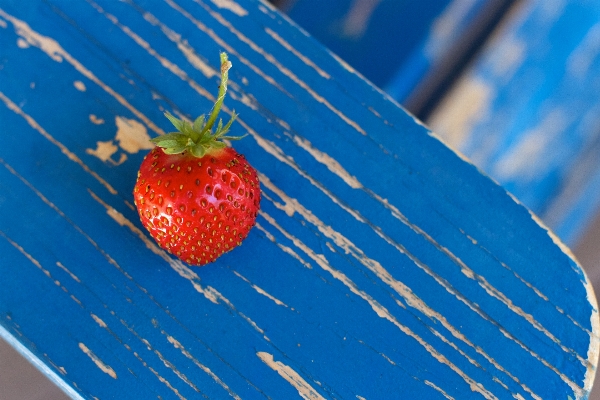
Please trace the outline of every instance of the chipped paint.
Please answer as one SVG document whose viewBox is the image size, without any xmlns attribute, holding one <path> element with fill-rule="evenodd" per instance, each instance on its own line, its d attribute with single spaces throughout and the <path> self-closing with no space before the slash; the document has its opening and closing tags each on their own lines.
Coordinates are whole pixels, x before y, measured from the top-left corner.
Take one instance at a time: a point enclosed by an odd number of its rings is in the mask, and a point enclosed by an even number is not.
<svg viewBox="0 0 600 400">
<path fill-rule="evenodd" d="M 300 264 L 309 269 L 313 268 L 311 264 L 306 261 L 291 248 L 280 243 L 275 240 L 275 237 L 257 222 L 255 226 L 261 231 L 273 242 L 283 251 L 297 260 Z"/>
<path fill-rule="evenodd" d="M 43 273 L 49 278 L 52 279 L 51 273 L 41 265 L 41 263 L 30 254 L 21 246 L 13 240 L 2 231 L 0 229 L 0 237 L 2 237 L 12 246 L 17 250 L 24 256 Z"/>
<path fill-rule="evenodd" d="M 25 255 L 47 276 L 51 278 L 50 272 L 42 267 L 40 263 L 32 257 L 26 253 L 24 249 L 13 242 L 9 238 L 5 238 Z M 99 317 L 91 312 L 90 315 L 95 322 L 101 327 L 108 330 L 114 337 L 114 333 L 109 329 L 107 324 Z M 103 367 L 111 368 L 102 363 L 93 353 L 89 353 L 91 359 L 100 362 L 96 364 L 107 373 L 111 374 L 110 370 Z M 63 213 L 39 193 L 38 196 L 42 198 L 46 203 L 57 211 L 62 217 L 66 217 Z M 81 281 L 67 269 L 58 261 L 57 265 L 66 272 L 70 274 L 73 279 L 79 282 Z M 197 388 L 190 382 L 181 373 L 177 374 L 178 371 L 174 371 L 177 375 L 197 390 Z M 162 355 L 158 354 L 160 359 L 168 366 L 175 367 L 162 357 Z M 6 167 L 18 177 L 23 180 L 9 165 L 5 164 Z M 164 383 L 171 388 L 173 387 L 163 378 L 157 375 L 158 378 Z M 73 295 L 70 296 L 78 305 L 82 306 L 82 303 Z M 140 336 L 134 331 L 121 319 L 121 322 L 131 331 L 138 336 Z M 60 286 L 62 290 L 68 293 L 65 287 L 57 281 L 55 283 Z M 140 338 L 147 346 L 151 347 L 149 343 L 144 339 Z M 5 236 L 1 231 L 0 230 L 0 236 Z M 115 315 L 114 311 L 111 311 L 111 314 Z M 24 183 L 30 186 L 25 180 Z M 76 227 L 82 234 L 83 232 Z M 124 347 L 128 347 L 125 343 Z M 30 187 L 34 190 L 36 188 Z"/>
<path fill-rule="evenodd" d="M 199 20 L 195 18 L 186 10 L 171 0 L 164 0 L 167 4 L 195 25 L 199 29 L 205 33 L 220 46 L 231 56 L 235 56 L 243 63 L 248 66 L 256 73 L 272 85 L 287 95 L 291 97 L 273 78 L 267 75 L 253 64 L 247 59 L 241 55 L 232 47 L 222 40 L 221 37 Z"/>
<path fill-rule="evenodd" d="M 233 271 L 236 276 L 237 276 L 247 283 L 258 293 L 266 297 L 271 300 L 276 304 L 280 306 L 288 307 L 287 305 L 278 299 L 268 293 L 267 292 L 251 282 L 237 271 Z"/>
<path fill-rule="evenodd" d="M 589 362 L 585 360 L 573 350 L 563 346 L 557 338 L 530 315 L 521 308 L 517 306 L 507 297 L 501 292 L 494 287 L 482 276 L 476 273 L 448 249 L 435 241 L 432 237 L 417 226 L 413 224 L 397 209 L 388 203 L 388 207 L 393 215 L 414 231 L 423 237 L 451 259 L 456 265 L 460 267 L 462 273 L 470 279 L 477 281 L 480 286 L 491 296 L 496 298 L 506 305 L 509 309 L 529 322 L 530 324 L 543 333 L 554 342 L 560 346 L 563 351 L 575 355 L 584 366 L 588 366 Z M 429 268 L 421 264 L 403 247 L 398 249 L 403 253 L 408 255 L 417 265 L 434 278 L 448 290 L 455 293 L 454 289 L 450 289 L 446 284 L 437 279 Z M 534 286 L 520 279 L 537 294 L 544 298 L 545 296 L 538 291 Z M 468 306 L 474 310 L 479 308 L 471 304 Z M 558 372 L 556 368 L 552 367 L 553 371 Z M 467 304 L 466 299 L 460 299 Z M 505 264 L 501 263 L 506 268 L 510 270 Z M 479 315 L 484 315 L 479 311 L 477 311 Z M 387 203 L 386 199 L 381 202 Z M 504 332 L 505 336 L 509 332 Z"/>
<path fill-rule="evenodd" d="M 334 53 L 330 51 L 329 52 L 330 56 L 335 59 L 338 64 L 348 72 L 354 75 L 360 75 L 353 67 L 341 58 Z"/>
<path fill-rule="evenodd" d="M 156 349 L 149 343 L 149 341 L 143 338 L 130 326 L 123 319 L 118 318 L 122 325 L 147 347 L 148 350 L 154 352 L 167 368 L 171 369 L 180 379 L 194 389 L 196 392 L 201 393 L 199 389 L 182 373 Z M 147 368 L 153 372 L 158 379 L 173 391 L 178 397 L 183 398 L 175 388 L 165 379 L 161 376 L 145 362 L 141 358 L 136 352 L 132 352 L 131 347 L 120 339 L 108 326 L 105 322 L 96 315 L 92 313 L 90 315 L 99 326 L 105 329 L 120 343 L 129 351 L 133 353 L 142 363 Z M 116 316 L 115 312 L 111 310 L 111 315 Z"/>
<path fill-rule="evenodd" d="M 127 227 L 141 239 L 148 248 L 155 254 L 161 256 L 166 262 L 173 261 L 166 252 L 161 249 L 138 228 L 122 214 L 102 200 L 92 191 L 88 189 L 88 191 L 94 200 L 95 200 L 104 207 L 108 215 L 121 226 Z M 186 266 L 185 269 L 181 269 L 180 271 L 186 279 L 195 280 L 199 280 L 198 275 Z"/>
<path fill-rule="evenodd" d="M 61 262 L 57 261 L 56 264 L 56 265 L 67 273 L 72 279 L 78 283 L 81 283 L 81 280 L 63 265 Z"/>
<path fill-rule="evenodd" d="M 88 69 L 65 50 L 62 47 L 57 41 L 49 37 L 40 34 L 32 29 L 27 23 L 12 16 L 0 9 L 0 17 L 5 18 L 13 24 L 16 33 L 29 43 L 29 44 L 38 48 L 48 55 L 51 59 L 57 62 L 62 62 L 65 60 L 84 76 L 99 86 L 106 92 L 117 100 L 118 102 L 129 110 L 152 130 L 159 134 L 165 134 L 162 130 L 135 108 L 123 97 L 99 79 Z"/>
<path fill-rule="evenodd" d="M 22 49 L 25 49 L 30 47 L 30 45 L 27 41 L 22 38 L 18 38 L 17 41 L 17 46 Z"/>
<path fill-rule="evenodd" d="M 210 66 L 206 61 L 201 58 L 187 41 L 181 37 L 182 36 L 169 28 L 148 11 L 143 14 L 144 19 L 153 25 L 159 27 L 165 36 L 170 40 L 177 45 L 177 47 L 195 69 L 199 70 L 207 78 L 219 77 L 219 72 Z M 115 18 L 109 18 L 114 22 Z M 138 42 L 139 40 L 136 34 L 135 36 Z M 149 47 L 149 45 L 145 44 L 141 47 L 145 46 Z M 129 30 L 130 34 L 134 34 Z"/>
<path fill-rule="evenodd" d="M 75 296 L 74 295 L 70 295 L 70 298 L 77 304 L 81 307 L 83 307 L 83 305 L 81 301 Z"/>
<path fill-rule="evenodd" d="M 258 102 L 254 96 L 248 93 L 242 92 L 238 92 L 231 90 L 227 92 L 232 99 L 238 101 L 255 111 L 259 110 Z"/>
<path fill-rule="evenodd" d="M 215 4 L 218 8 L 223 9 L 230 11 L 240 17 L 244 17 L 244 16 L 248 15 L 248 13 L 244 8 L 234 1 L 232 0 L 211 0 L 213 4 Z"/>
<path fill-rule="evenodd" d="M 285 206 L 280 206 L 278 202 L 273 202 L 277 208 L 290 207 L 307 221 L 314 225 L 322 234 L 331 239 L 341 248 L 374 273 L 385 283 L 403 298 L 408 305 L 418 310 L 429 317 L 438 321 L 456 338 L 473 348 L 489 362 L 516 382 L 526 391 L 534 397 L 536 396 L 527 386 L 523 384 L 512 374 L 487 354 L 480 347 L 475 345 L 447 321 L 445 317 L 432 309 L 417 296 L 412 291 L 408 286 L 392 277 L 390 273 L 376 261 L 367 257 L 361 250 L 345 237 L 325 224 L 312 213 L 306 209 L 295 199 L 289 197 L 278 188 L 265 176 L 259 173 L 261 184 L 279 196 L 284 202 Z M 576 388 L 578 387 L 556 368 L 533 352 L 496 322 L 492 320 L 481 311 L 478 306 L 467 299 L 434 273 L 431 269 L 419 260 L 401 245 L 394 242 L 382 234 L 381 236 L 399 251 L 404 254 L 420 268 L 431 276 L 442 286 L 481 317 L 497 326 L 504 335 L 514 341 L 558 375 L 568 384 Z M 522 316 L 529 322 L 552 339 L 557 340 L 551 333 L 546 330 L 528 314 L 516 306 L 500 292 L 487 283 L 483 277 L 477 275 L 448 250 L 438 244 L 426 233 L 415 227 L 421 235 L 434 243 L 460 266 L 462 272 L 476 280 L 491 295 L 503 301 L 513 311 Z M 559 343 L 565 352 L 577 355 L 574 351 L 566 348 Z M 274 201 L 267 196 L 263 196 L 268 200 Z"/>
<path fill-rule="evenodd" d="M 145 345 L 149 351 L 153 352 L 160 360 L 164 366 L 171 370 L 177 377 L 193 389 L 198 393 L 201 393 L 200 389 L 192 382 L 188 378 L 185 374 L 184 374 L 171 362 L 164 357 L 160 351 L 150 344 L 148 340 L 140 336 L 138 332 L 134 329 L 122 319 L 120 321 L 127 329 L 129 331 Z M 168 386 L 177 393 L 178 393 L 170 383 Z"/>
<path fill-rule="evenodd" d="M 115 121 L 117 128 L 117 132 L 115 138 L 121 148 L 131 154 L 136 153 L 142 150 L 151 150 L 154 146 L 150 141 L 150 137 L 145 126 L 134 119 L 130 119 L 120 116 L 116 116 Z"/>
<path fill-rule="evenodd" d="M 96 142 L 96 148 L 94 149 L 90 148 L 86 149 L 86 153 L 90 155 L 94 156 L 104 162 L 109 162 L 114 165 L 119 165 L 126 161 L 127 157 L 125 154 L 121 154 L 119 161 L 114 161 L 112 158 L 113 155 L 118 152 L 119 148 L 112 140 L 108 141 L 100 141 Z"/>
<path fill-rule="evenodd" d="M 360 189 L 364 187 L 362 185 L 355 176 L 353 176 L 346 171 L 339 162 L 327 154 L 315 148 L 308 140 L 295 135 L 293 137 L 294 143 L 309 153 L 313 158 L 327 167 L 330 171 L 338 176 L 349 186 L 354 189 Z"/>
<path fill-rule="evenodd" d="M 430 381 L 429 380 L 425 380 L 424 383 L 437 391 L 441 394 L 447 399 L 450 400 L 454 400 L 454 397 L 451 396 L 442 389 Z"/>
<path fill-rule="evenodd" d="M 368 110 L 372 112 L 376 117 L 381 119 L 382 118 L 380 113 L 373 108 L 372 106 L 368 106 Z"/>
<path fill-rule="evenodd" d="M 30 126 L 37 131 L 49 141 L 60 149 L 62 153 L 68 157 L 72 161 L 81 166 L 85 171 L 91 175 L 107 189 L 111 194 L 117 194 L 117 192 L 107 181 L 100 177 L 97 173 L 93 171 L 76 155 L 60 142 L 52 136 L 35 121 L 32 117 L 27 114 L 19 107 L 1 92 L 0 93 L 0 100 L 2 100 L 9 109 L 25 119 Z M 1 8 L 0 13 L 2 13 Z"/>
<path fill-rule="evenodd" d="M 179 390 L 174 387 L 170 382 L 158 373 L 155 369 L 151 367 L 145 362 L 141 359 L 138 354 L 134 352 L 134 355 L 141 361 L 143 365 L 149 369 L 156 377 L 159 381 L 169 388 L 180 400 L 186 400 L 186 398 L 180 394 Z"/>
<path fill-rule="evenodd" d="M 89 116 L 90 123 L 91 122 L 96 125 L 100 125 L 105 123 L 105 120 L 96 116 L 97 115 L 91 114 Z"/>
<path fill-rule="evenodd" d="M 105 208 L 106 212 L 115 222 L 121 226 L 125 226 L 138 236 L 150 251 L 159 256 L 166 262 L 183 278 L 191 282 L 195 289 L 213 303 L 218 304 L 217 298 L 199 284 L 200 279 L 198 275 L 188 267 L 184 265 L 181 261 L 171 258 L 166 251 L 162 250 L 155 242 L 146 235 L 122 214 L 102 200 L 92 191 L 88 189 L 88 191 L 94 200 L 100 204 Z"/>
<path fill-rule="evenodd" d="M 177 339 L 172 336 L 168 335 L 164 330 L 161 330 L 161 333 L 166 336 L 168 342 L 172 344 L 175 348 L 181 351 L 184 356 L 193 361 L 195 365 L 208 375 L 218 384 L 222 387 L 228 392 L 230 396 L 237 400 L 242 400 L 236 393 L 232 391 L 230 387 L 226 384 L 209 368 L 203 364 L 198 361 Z"/>
<path fill-rule="evenodd" d="M 150 46 L 148 42 L 135 33 L 128 27 L 120 23 L 115 16 L 104 11 L 104 9 L 91 0 L 89 2 L 99 13 L 103 15 L 129 37 L 156 59 L 159 61 L 162 66 L 186 82 L 191 86 L 199 93 L 208 99 L 214 102 L 215 100 L 214 96 L 190 78 L 187 73 L 178 66 L 166 58 L 160 55 Z M 158 134 L 164 134 L 165 132 L 161 130 Z M 150 19 L 151 14 L 145 15 Z"/>
<path fill-rule="evenodd" d="M 268 366 L 276 372 L 296 389 L 301 397 L 306 400 L 326 400 L 294 370 L 290 366 L 286 365 L 279 361 L 274 361 L 273 355 L 265 352 L 256 352 L 257 356 Z"/>
<path fill-rule="evenodd" d="M 107 324 L 101 319 L 96 315 L 92 313 L 90 315 L 99 326 L 106 329 L 107 328 L 108 328 Z"/>
<path fill-rule="evenodd" d="M 74 86 L 78 91 L 85 92 L 87 89 L 85 85 L 82 81 L 78 80 L 74 81 L 73 84 Z"/>
<path fill-rule="evenodd" d="M 114 165 L 119 165 L 127 160 L 127 154 L 121 153 L 118 161 L 113 160 L 112 156 L 117 153 L 120 148 L 130 154 L 136 153 L 142 150 L 151 150 L 154 146 L 150 141 L 150 137 L 145 126 L 134 119 L 130 119 L 120 116 L 116 116 L 115 119 L 117 130 L 114 140 L 96 142 L 96 149 L 86 148 L 86 153 L 94 156 L 105 162 L 109 162 Z"/>
<path fill-rule="evenodd" d="M 342 283 L 353 293 L 367 302 L 375 313 L 381 318 L 388 320 L 402 332 L 413 339 L 420 345 L 437 361 L 447 366 L 464 380 L 472 390 L 480 393 L 487 399 L 497 399 L 494 395 L 477 382 L 470 377 L 427 342 L 408 327 L 401 323 L 383 306 L 367 293 L 359 289 L 355 283 L 342 272 L 331 267 L 324 255 L 316 253 L 297 238 L 291 235 L 286 231 L 270 216 L 263 211 L 259 211 L 260 215 L 267 220 L 267 222 L 277 229 L 287 238 L 293 242 L 295 246 L 301 250 L 317 263 L 322 269 L 330 273 L 334 278 Z"/>
<path fill-rule="evenodd" d="M 576 258 L 569 248 L 532 212 L 529 210 L 532 220 L 538 224 L 541 228 L 545 230 L 555 245 L 559 247 L 561 251 L 570 257 L 579 267 L 580 272 L 583 277 L 582 283 L 586 291 L 586 296 L 588 301 L 592 307 L 592 311 L 590 317 L 590 323 L 592 330 L 590 333 L 590 345 L 586 354 L 587 358 L 586 369 L 582 390 L 574 390 L 577 399 L 583 399 L 591 391 L 596 375 L 596 367 L 600 354 L 600 322 L 597 299 L 595 295 L 593 286 L 584 269 L 580 267 Z M 518 201 L 514 196 L 513 200 Z"/>
<path fill-rule="evenodd" d="M 283 47 L 290 52 L 308 66 L 312 68 L 322 77 L 326 79 L 331 79 L 330 75 L 319 67 L 311 60 L 303 54 L 294 48 L 290 43 L 285 40 L 278 34 L 266 25 L 265 32 L 281 45 Z"/>
<path fill-rule="evenodd" d="M 388 202 L 369 190 L 368 192 L 382 204 L 391 211 L 393 215 L 416 232 L 424 237 L 431 243 L 449 257 L 460 267 L 463 274 L 471 279 L 476 280 L 481 287 L 491 296 L 501 300 L 509 309 L 525 319 L 537 329 L 543 333 L 555 343 L 559 345 L 563 351 L 575 355 L 584 366 L 589 367 L 589 362 L 572 350 L 561 344 L 560 341 L 529 314 L 516 305 L 502 293 L 487 282 L 487 280 L 473 271 L 446 248 L 437 243 L 433 238 L 417 226 L 413 224 L 394 207 Z M 404 248 L 392 242 L 377 228 L 376 232 L 389 243 L 393 245 L 403 253 L 408 255 L 415 263 L 431 275 L 431 270 L 428 268 L 423 268 L 422 264 Z M 290 202 L 285 202 L 286 214 L 291 215 L 298 210 L 294 201 Z M 367 223 L 355 210 L 349 210 L 346 206 L 346 211 L 350 212 L 356 219 L 364 223 Z M 545 362 L 545 365 L 549 366 L 554 372 L 559 373 L 559 370 Z M 288 164 L 292 164 L 284 157 L 279 158 Z M 264 175 L 261 179 L 270 182 Z M 562 376 L 570 382 L 566 376 Z M 336 172 L 335 168 L 332 172 Z M 335 202 L 341 206 L 339 202 Z M 441 282 L 437 278 L 436 281 Z M 314 185 L 320 188 L 319 185 Z"/>
<path fill-rule="evenodd" d="M 293 168 L 299 175 L 304 177 L 325 194 L 336 204 L 346 211 L 356 219 L 361 222 L 366 223 L 363 217 L 355 211 L 344 205 L 324 187 L 319 183 L 309 176 L 294 163 L 293 160 L 274 144 L 261 137 L 253 130 L 242 121 L 238 121 L 255 139 L 260 146 L 270 154 Z M 437 247 L 442 247 L 427 234 L 418 227 L 408 221 L 395 207 L 391 206 L 387 200 L 383 199 L 368 189 L 368 193 L 376 199 L 389 210 L 391 211 L 393 216 L 397 218 L 419 234 L 423 236 Z M 448 287 L 447 283 L 440 279 L 427 267 L 423 265 L 402 246 L 393 242 L 382 233 L 379 229 L 375 229 L 376 233 L 403 253 L 407 254 L 418 266 L 430 275 L 450 292 L 458 296 L 460 295 L 453 289 Z M 294 202 L 285 202 L 281 208 L 290 217 L 295 213 L 296 209 Z M 483 313 L 474 305 L 464 298 L 458 298 L 467 304 L 483 317 Z M 261 182 L 270 182 L 267 177 L 261 174 Z M 470 271 L 468 268 L 462 267 L 462 271 Z M 340 169 L 334 169 L 334 172 L 340 172 Z M 499 369 L 505 371 L 502 367 L 498 366 Z M 516 378 L 509 374 L 514 380 Z M 268 195 L 264 194 L 267 199 Z M 526 391 L 529 389 L 524 387 Z M 472 274 L 473 278 L 476 275 Z"/>
<path fill-rule="evenodd" d="M 115 371 L 111 367 L 105 363 L 95 354 L 83 343 L 79 342 L 79 347 L 94 363 L 100 370 L 108 375 L 113 379 L 117 379 L 117 375 Z"/>
</svg>

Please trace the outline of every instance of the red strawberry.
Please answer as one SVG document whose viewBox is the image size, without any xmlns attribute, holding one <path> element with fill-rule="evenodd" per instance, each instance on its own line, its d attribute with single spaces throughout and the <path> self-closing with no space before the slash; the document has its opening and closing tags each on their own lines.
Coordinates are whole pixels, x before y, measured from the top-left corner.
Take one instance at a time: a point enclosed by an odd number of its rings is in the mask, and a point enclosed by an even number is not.
<svg viewBox="0 0 600 400">
<path fill-rule="evenodd" d="M 152 140 L 157 146 L 143 160 L 134 190 L 134 200 L 143 224 L 160 246 L 190 264 L 203 265 L 213 261 L 222 254 L 241 244 L 254 225 L 259 208 L 260 196 L 259 182 L 256 171 L 245 159 L 232 148 L 226 147 L 223 139 L 240 139 L 240 137 L 225 136 L 236 116 L 234 112 L 230 121 L 224 127 L 220 119 L 214 134 L 212 129 L 223 102 L 227 87 L 228 71 L 231 66 L 225 53 L 221 53 L 221 84 L 217 101 L 207 121 L 201 116 L 192 124 L 176 118 L 169 113 L 165 114 L 178 130 Z"/>
</svg>

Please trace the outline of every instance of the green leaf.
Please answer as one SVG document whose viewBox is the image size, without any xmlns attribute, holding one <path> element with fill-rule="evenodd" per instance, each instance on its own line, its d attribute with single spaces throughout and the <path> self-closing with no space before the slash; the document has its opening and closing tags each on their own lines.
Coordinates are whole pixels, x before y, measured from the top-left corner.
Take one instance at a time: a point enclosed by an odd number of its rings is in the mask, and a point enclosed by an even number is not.
<svg viewBox="0 0 600 400">
<path fill-rule="evenodd" d="M 194 121 L 193 126 L 194 130 L 200 132 L 202 129 L 204 125 L 205 121 L 205 115 L 201 115 Z"/>
<path fill-rule="evenodd" d="M 212 145 L 213 142 L 215 142 L 213 135 L 205 134 L 207 135 L 202 136 L 197 142 L 197 143 L 202 144 L 206 146 L 208 146 Z"/>
<path fill-rule="evenodd" d="M 196 131 L 192 125 L 192 124 L 187 121 L 183 121 L 182 127 L 182 131 L 181 132 L 191 139 L 194 142 L 196 142 L 200 136 L 200 132 Z"/>
<path fill-rule="evenodd" d="M 217 141 L 213 143 L 212 142 L 211 147 L 217 149 L 221 149 L 225 147 L 226 147 L 226 145 L 225 143 L 220 141 Z"/>
<path fill-rule="evenodd" d="M 182 120 L 182 126 L 180 131 L 185 134 L 189 136 L 188 134 L 192 129 L 193 131 L 192 125 L 186 120 Z"/>
<path fill-rule="evenodd" d="M 221 139 L 228 140 L 240 140 L 249 135 L 247 134 L 243 134 L 245 135 L 237 136 L 222 136 Z"/>
<path fill-rule="evenodd" d="M 183 125 L 184 121 L 180 119 L 177 118 L 167 111 L 164 114 L 169 120 L 177 130 L 181 132 L 182 130 Z"/>
<path fill-rule="evenodd" d="M 223 126 L 223 122 L 220 118 L 215 132 L 215 136 L 218 137 L 220 132 L 221 132 Z"/>
<path fill-rule="evenodd" d="M 164 148 L 184 146 L 184 148 L 188 141 L 188 136 L 178 132 L 173 132 L 151 139 L 151 141 L 158 146 Z"/>
<path fill-rule="evenodd" d="M 186 148 L 186 146 L 184 145 L 178 145 L 171 147 L 163 148 L 164 153 L 169 154 L 178 154 L 183 152 Z"/>
<path fill-rule="evenodd" d="M 195 157 L 199 157 L 199 158 L 203 157 L 206 153 L 206 148 L 200 143 L 198 143 L 191 148 L 191 152 Z"/>
<path fill-rule="evenodd" d="M 228 123 L 224 126 L 220 135 L 221 136 L 229 131 L 230 128 L 235 119 L 237 118 L 238 114 L 235 113 L 235 110 L 233 110 L 232 113 L 231 118 Z"/>
</svg>

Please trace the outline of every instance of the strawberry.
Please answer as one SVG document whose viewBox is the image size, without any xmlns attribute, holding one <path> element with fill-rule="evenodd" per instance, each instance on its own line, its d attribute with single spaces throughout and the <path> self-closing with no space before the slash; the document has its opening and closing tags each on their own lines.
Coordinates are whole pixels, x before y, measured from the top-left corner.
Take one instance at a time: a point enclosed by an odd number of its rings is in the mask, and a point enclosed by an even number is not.
<svg viewBox="0 0 600 400">
<path fill-rule="evenodd" d="M 245 157 L 226 145 L 223 140 L 236 140 L 242 137 L 226 135 L 236 116 L 234 111 L 229 122 L 225 126 L 220 119 L 215 131 L 212 130 L 223 102 L 227 88 L 228 71 L 231 66 L 225 53 L 221 53 L 221 82 L 217 100 L 207 120 L 201 115 L 193 124 L 175 117 L 169 113 L 164 113 L 178 131 L 152 139 L 156 146 L 143 160 L 134 189 L 134 201 L 143 225 L 160 246 L 189 264 L 201 266 L 213 261 L 224 253 L 240 245 L 254 225 L 259 208 L 260 196 L 259 180 L 256 171 L 247 161 Z"/>
</svg>

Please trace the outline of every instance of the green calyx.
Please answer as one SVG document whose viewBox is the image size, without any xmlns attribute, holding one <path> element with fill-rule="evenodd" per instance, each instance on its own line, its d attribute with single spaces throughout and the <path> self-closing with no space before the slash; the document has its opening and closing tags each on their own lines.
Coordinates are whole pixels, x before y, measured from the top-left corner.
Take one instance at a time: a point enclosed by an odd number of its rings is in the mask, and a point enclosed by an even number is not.
<svg viewBox="0 0 600 400">
<path fill-rule="evenodd" d="M 165 153 L 170 154 L 177 154 L 187 151 L 197 157 L 202 157 L 212 150 L 227 147 L 223 140 L 238 140 L 246 136 L 230 136 L 226 135 L 238 114 L 232 112 L 231 119 L 224 126 L 221 118 L 218 123 L 214 132 L 213 129 L 224 100 L 227 89 L 228 75 L 228 71 L 231 67 L 231 63 L 228 59 L 226 53 L 222 52 L 220 55 L 221 67 L 221 82 L 217 99 L 207 119 L 205 115 L 201 115 L 192 123 L 186 120 L 177 118 L 168 112 L 165 112 L 165 115 L 178 131 L 173 132 L 151 139 L 153 143 L 162 148 Z"/>
</svg>

